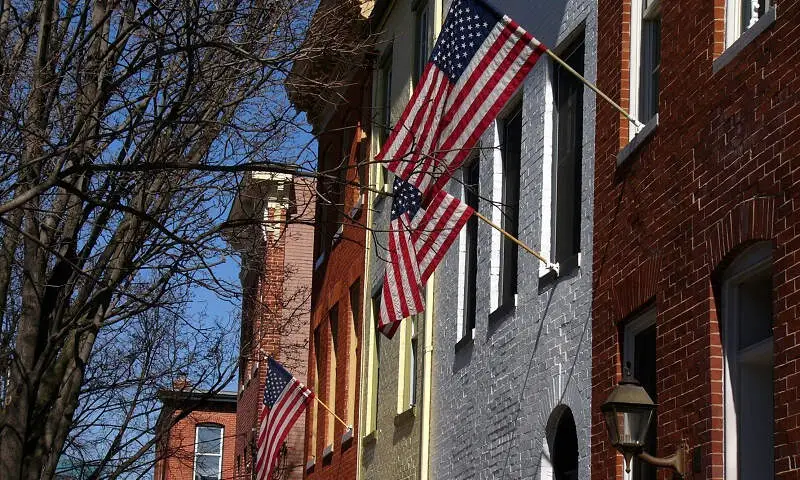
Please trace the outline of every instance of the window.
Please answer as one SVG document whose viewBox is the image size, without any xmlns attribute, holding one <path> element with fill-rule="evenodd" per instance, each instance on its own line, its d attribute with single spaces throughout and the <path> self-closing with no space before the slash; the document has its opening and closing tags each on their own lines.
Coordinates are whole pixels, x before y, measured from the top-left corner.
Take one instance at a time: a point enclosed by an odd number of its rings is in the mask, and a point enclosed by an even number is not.
<svg viewBox="0 0 800 480">
<path fill-rule="evenodd" d="M 415 81 L 420 79 L 423 73 L 429 57 L 431 37 L 430 32 L 429 11 L 428 6 L 426 1 L 422 1 L 416 6 L 415 13 L 415 49 L 414 53 L 415 57 L 414 61 L 415 67 L 414 74 Z"/>
<path fill-rule="evenodd" d="M 559 263 L 562 272 L 566 272 L 578 266 L 578 257 L 580 249 L 581 203 L 583 97 L 583 84 L 577 77 L 558 64 L 554 71 L 555 128 L 554 137 L 554 166 L 552 188 L 552 250 L 554 254 L 552 260 Z M 565 52 L 564 60 L 579 73 L 583 75 L 584 53 L 584 44 L 582 39 Z"/>
<path fill-rule="evenodd" d="M 417 314 L 405 319 L 401 325 L 401 349 L 399 371 L 397 413 L 401 413 L 405 411 L 416 404 L 417 360 L 418 320 L 421 314 Z"/>
<path fill-rule="evenodd" d="M 356 378 L 358 362 L 357 354 L 358 342 L 358 338 L 357 334 L 361 320 L 361 282 L 359 278 L 350 286 L 349 295 L 351 314 L 350 336 L 348 348 L 348 360 L 347 373 L 348 377 L 347 390 L 347 409 L 345 421 L 352 426 L 355 421 L 355 392 L 358 387 Z"/>
<path fill-rule="evenodd" d="M 740 255 L 726 270 L 723 281 L 720 332 L 722 336 L 724 369 L 724 382 L 725 479 L 740 480 L 754 478 L 773 478 L 773 436 L 774 414 L 772 278 L 771 246 L 768 242 L 751 247 Z"/>
<path fill-rule="evenodd" d="M 366 416 L 366 434 L 374 432 L 377 428 L 378 388 L 378 381 L 380 370 L 380 332 L 378 328 L 378 324 L 380 313 L 382 291 L 378 290 L 373 296 L 371 300 L 371 316 L 370 320 L 367 324 L 369 329 L 368 336 L 370 340 L 369 346 L 368 367 L 367 397 L 365 418 Z"/>
<path fill-rule="evenodd" d="M 735 41 L 748 29 L 754 25 L 760 17 L 764 15 L 767 10 L 769 0 L 726 0 L 726 17 L 725 21 L 726 29 L 726 47 L 731 45 Z"/>
<path fill-rule="evenodd" d="M 642 385 L 655 403 L 657 403 L 656 376 L 656 309 L 650 309 L 631 320 L 624 326 L 623 369 L 627 369 Z M 650 464 L 634 459 L 630 474 L 625 473 L 625 480 L 656 480 L 656 469 Z M 645 448 L 646 451 L 652 455 L 656 455 L 657 437 L 657 411 L 649 427 Z"/>
<path fill-rule="evenodd" d="M 459 283 L 460 293 L 459 297 L 458 336 L 458 341 L 473 338 L 476 317 L 477 273 L 478 219 L 474 214 L 468 221 L 460 234 L 459 277 Z M 472 162 L 467 163 L 462 169 L 463 187 L 463 198 L 465 203 L 477 211 L 479 206 L 479 161 L 476 157 Z"/>
<path fill-rule="evenodd" d="M 522 138 L 522 111 L 520 105 L 503 121 L 501 138 L 502 144 L 502 228 L 514 237 L 518 237 L 518 224 L 520 181 L 520 169 Z M 516 301 L 517 287 L 518 249 L 517 244 L 504 236 L 500 244 L 500 271 L 499 282 L 500 302 L 499 309 L 505 309 L 513 307 Z"/>
<path fill-rule="evenodd" d="M 314 359 L 313 380 L 313 390 L 317 395 L 320 391 L 320 371 L 322 364 L 322 354 L 323 356 L 320 327 L 314 328 L 313 339 L 313 353 Z M 311 427 L 310 436 L 310 445 L 309 452 L 311 456 L 317 457 L 317 445 L 320 417 L 317 402 L 311 402 L 309 407 L 310 413 L 310 419 L 309 423 Z"/>
<path fill-rule="evenodd" d="M 329 322 L 328 363 L 328 373 L 326 402 L 329 408 L 336 413 L 336 404 L 337 374 L 339 367 L 337 359 L 338 347 L 338 304 L 333 306 L 329 312 L 328 318 Z M 325 416 L 327 420 L 325 430 L 326 445 L 332 445 L 335 425 L 335 419 L 333 415 L 328 414 Z"/>
<path fill-rule="evenodd" d="M 196 428 L 196 434 L 194 464 L 194 480 L 219 480 L 221 477 L 222 465 L 222 457 L 223 427 L 218 425 L 198 425 Z"/>
<path fill-rule="evenodd" d="M 660 0 L 631 0 L 631 27 L 630 98 L 630 111 L 640 122 L 647 124 L 658 112 L 661 30 L 661 23 Z M 630 128 L 630 134 L 631 138 L 636 134 L 635 128 Z"/>
<path fill-rule="evenodd" d="M 378 97 L 378 131 L 380 147 L 387 141 L 392 127 L 392 114 L 391 110 L 392 102 L 392 49 L 390 46 L 384 54 L 380 64 L 379 74 Z M 376 173 L 376 187 L 384 191 L 389 191 L 389 172 L 385 165 L 378 165 Z"/>
</svg>

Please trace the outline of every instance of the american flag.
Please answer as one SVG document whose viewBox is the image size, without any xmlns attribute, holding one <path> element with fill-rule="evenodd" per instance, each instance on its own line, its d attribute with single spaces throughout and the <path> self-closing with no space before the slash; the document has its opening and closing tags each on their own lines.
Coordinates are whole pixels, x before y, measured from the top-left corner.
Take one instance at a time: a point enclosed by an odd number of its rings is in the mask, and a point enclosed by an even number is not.
<svg viewBox="0 0 800 480">
<path fill-rule="evenodd" d="M 510 18 L 497 12 L 482 0 L 454 0 L 419 84 L 376 160 L 386 162 L 390 170 L 413 185 L 426 197 L 441 189 L 455 170 L 465 161 L 481 135 L 495 118 L 546 48 Z"/>
<path fill-rule="evenodd" d="M 426 209 L 421 207 L 421 192 L 413 185 L 397 177 L 394 181 L 394 193 L 389 230 L 389 260 L 386 265 L 382 295 L 379 328 L 385 336 L 392 338 L 403 319 L 423 310 L 422 288 L 470 216 L 474 213 L 473 209 L 443 190 L 438 191 Z"/>
<path fill-rule="evenodd" d="M 313 396 L 313 392 L 306 387 L 296 379 L 279 363 L 270 357 L 268 361 L 268 371 L 264 393 L 263 406 L 259 420 L 260 427 L 257 442 L 256 469 L 256 479 L 261 480 L 269 480 L 280 455 L 281 446 L 293 425 L 302 413 Z"/>
</svg>

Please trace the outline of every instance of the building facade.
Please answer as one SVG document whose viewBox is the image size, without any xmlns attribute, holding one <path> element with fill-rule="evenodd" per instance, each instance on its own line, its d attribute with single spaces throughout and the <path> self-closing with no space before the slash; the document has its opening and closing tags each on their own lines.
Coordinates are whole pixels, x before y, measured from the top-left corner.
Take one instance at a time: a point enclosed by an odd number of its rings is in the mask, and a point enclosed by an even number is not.
<svg viewBox="0 0 800 480">
<path fill-rule="evenodd" d="M 309 384 L 319 401 L 309 405 L 306 421 L 305 456 L 305 477 L 309 479 L 353 479 L 357 476 L 362 338 L 366 213 L 364 205 L 370 125 L 371 58 L 364 45 L 369 35 L 367 20 L 372 2 L 345 2 L 333 0 L 320 3 L 313 20 L 321 26 L 311 28 L 305 42 L 308 47 L 329 41 L 324 19 L 336 18 L 336 29 L 345 44 L 354 45 L 353 51 L 334 57 L 326 57 L 295 63 L 290 80 L 290 97 L 297 108 L 305 112 L 317 141 L 316 173 L 318 178 L 315 227 L 311 322 L 307 331 Z M 313 83 L 310 90 L 303 88 L 306 82 Z"/>
<path fill-rule="evenodd" d="M 212 395 L 200 391 L 169 390 L 158 393 L 163 406 L 155 430 L 161 437 L 156 445 L 156 462 L 154 468 L 154 480 L 194 480 L 198 478 L 211 478 L 230 479 L 250 477 L 237 476 L 235 461 L 236 417 L 237 394 L 233 392 L 222 392 Z M 167 426 L 177 416 L 183 415 L 181 409 L 188 405 L 193 407 L 192 412 L 178 420 L 167 430 Z"/>
<path fill-rule="evenodd" d="M 385 263 L 389 255 L 387 235 L 392 198 L 391 184 L 393 177 L 383 164 L 372 162 L 370 170 L 370 192 L 367 213 L 367 247 L 365 312 L 363 327 L 364 336 L 362 397 L 360 478 L 388 480 L 393 479 L 429 479 L 432 351 L 433 314 L 432 309 L 404 320 L 391 341 L 377 330 Z M 439 0 L 411 2 L 394 2 L 377 0 L 373 10 L 371 20 L 376 48 L 375 66 L 373 70 L 371 155 L 376 155 L 408 101 L 427 60 L 441 22 L 442 5 Z M 427 301 L 432 302 L 432 281 L 426 290 Z"/>
<path fill-rule="evenodd" d="M 598 105 L 596 134 L 592 394 L 592 478 L 666 478 L 638 460 L 631 475 L 624 474 L 622 458 L 610 446 L 600 407 L 627 368 L 639 380 L 659 406 L 646 449 L 662 457 L 671 454 L 685 440 L 689 448 L 689 474 L 691 479 L 800 479 L 800 357 L 798 353 L 800 248 L 800 183 L 800 104 L 796 93 L 800 82 L 797 54 L 800 3 L 788 1 L 599 0 L 598 86 L 647 125 L 638 132 L 609 105 Z"/>
<path fill-rule="evenodd" d="M 591 291 L 593 271 L 592 235 L 595 95 L 563 67 L 543 56 L 480 142 L 474 155 L 449 184 L 452 192 L 560 267 L 558 275 L 486 224 L 472 218 L 436 273 L 432 465 L 433 478 L 588 479 L 590 475 L 591 387 Z M 590 81 L 596 77 L 596 3 L 592 0 L 539 2 L 495 1 L 498 10 L 510 16 Z"/>
<path fill-rule="evenodd" d="M 228 219 L 227 241 L 240 252 L 242 268 L 240 274 L 243 289 L 242 318 L 239 357 L 239 373 L 235 446 L 236 474 L 248 479 L 254 472 L 259 413 L 262 407 L 267 372 L 267 356 L 271 355 L 283 364 L 300 381 L 306 384 L 308 346 L 307 329 L 310 322 L 310 308 L 312 261 L 315 182 L 310 178 L 294 174 L 291 166 L 280 171 L 248 173 L 241 183 Z M 287 438 L 285 454 L 279 462 L 282 478 L 298 479 L 303 477 L 305 421 L 301 415 Z"/>
</svg>

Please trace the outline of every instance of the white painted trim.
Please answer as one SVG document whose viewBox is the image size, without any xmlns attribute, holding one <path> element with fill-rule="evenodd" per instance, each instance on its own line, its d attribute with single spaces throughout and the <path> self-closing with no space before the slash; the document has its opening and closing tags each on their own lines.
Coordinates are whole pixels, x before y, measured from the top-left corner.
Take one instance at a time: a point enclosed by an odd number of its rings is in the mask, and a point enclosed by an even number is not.
<svg viewBox="0 0 800 480">
<path fill-rule="evenodd" d="M 630 21 L 630 47 L 628 112 L 636 118 L 639 118 L 639 96 L 640 74 L 641 43 L 642 39 L 642 0 L 631 0 Z M 632 124 L 628 132 L 630 141 L 636 135 L 637 130 Z"/>
<path fill-rule="evenodd" d="M 218 428 L 220 431 L 220 447 L 218 455 L 219 458 L 218 463 L 218 474 L 217 479 L 221 480 L 222 472 L 222 463 L 224 448 L 224 433 L 225 429 L 223 425 L 212 423 L 200 423 L 195 425 L 195 440 L 194 444 L 193 467 L 192 478 L 195 478 L 197 474 L 197 461 L 198 455 L 207 456 L 211 456 L 215 454 L 203 453 L 198 453 L 199 437 L 199 428 Z"/>
<path fill-rule="evenodd" d="M 503 201 L 502 197 L 503 187 L 503 163 L 499 130 L 499 121 L 494 121 L 493 126 L 494 146 L 492 160 L 492 199 L 491 216 L 492 222 L 498 225 L 502 225 L 502 211 L 501 206 Z M 502 238 L 500 232 L 492 228 L 491 240 L 490 281 L 490 312 L 496 311 L 499 306 L 501 258 L 500 254 Z"/>
<path fill-rule="evenodd" d="M 464 327 L 464 321 L 466 302 L 465 294 L 466 278 L 466 254 L 467 247 L 466 228 L 462 228 L 459 234 L 458 243 L 458 266 L 457 289 L 457 310 L 456 343 L 462 339 L 466 334 Z M 465 178 L 463 168 L 456 174 L 460 176 L 461 185 L 460 198 L 464 201 L 466 198 Z"/>
<path fill-rule="evenodd" d="M 555 159 L 554 136 L 555 110 L 555 103 L 553 83 L 553 64 L 549 61 L 544 61 L 545 76 L 544 115 L 542 130 L 543 137 L 542 152 L 542 188 L 540 253 L 546 258 L 552 259 L 551 251 L 552 247 L 552 228 L 554 204 L 552 196 Z M 540 278 L 548 274 L 552 270 L 542 262 L 538 262 L 538 273 Z"/>
<path fill-rule="evenodd" d="M 542 449 L 540 459 L 539 480 L 554 480 L 554 471 L 552 463 L 552 459 L 547 438 L 543 436 L 542 441 Z"/>
<path fill-rule="evenodd" d="M 742 252 L 726 271 L 723 279 L 722 298 L 722 307 L 719 313 L 720 331 L 724 330 L 722 339 L 723 351 L 723 385 L 724 393 L 723 413 L 724 436 L 723 451 L 725 479 L 730 480 L 738 480 L 739 473 L 738 450 L 738 426 L 735 396 L 732 387 L 732 375 L 734 371 L 730 364 L 736 364 L 739 335 L 737 318 L 731 316 L 730 312 L 739 312 L 739 300 L 736 289 L 743 281 L 770 268 L 772 255 L 770 243 L 763 242 L 753 246 Z M 729 452 L 737 452 L 733 456 Z"/>
<path fill-rule="evenodd" d="M 651 308 L 636 317 L 625 325 L 623 353 L 623 362 L 633 358 L 635 353 L 635 336 L 642 332 L 653 325 L 655 325 L 657 316 L 655 308 Z M 625 363 L 621 366 L 625 369 Z"/>
<path fill-rule="evenodd" d="M 657 314 L 656 308 L 653 307 L 642 313 L 625 325 L 624 330 L 623 361 L 623 373 L 625 370 L 626 364 L 629 360 L 632 362 L 635 355 L 635 337 L 640 333 L 656 324 Z M 634 471 L 632 465 L 631 471 L 626 473 L 623 467 L 623 480 L 632 480 Z M 639 460 L 633 458 L 633 462 L 638 462 Z M 652 424 L 649 428 L 656 428 Z M 630 374 L 635 374 L 632 370 Z"/>
</svg>

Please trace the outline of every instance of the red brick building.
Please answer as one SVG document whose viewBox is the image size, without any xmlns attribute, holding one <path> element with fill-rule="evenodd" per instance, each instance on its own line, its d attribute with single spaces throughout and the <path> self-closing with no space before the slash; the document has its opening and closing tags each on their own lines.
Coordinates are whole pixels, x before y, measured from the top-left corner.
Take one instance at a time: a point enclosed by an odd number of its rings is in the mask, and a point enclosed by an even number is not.
<svg viewBox="0 0 800 480">
<path fill-rule="evenodd" d="M 355 479 L 358 467 L 358 426 L 360 371 L 364 284 L 365 235 L 362 185 L 367 183 L 368 136 L 370 131 L 371 70 L 366 56 L 356 54 L 343 58 L 322 58 L 317 62 L 296 63 L 290 83 L 297 86 L 289 92 L 293 103 L 306 114 L 318 138 L 318 155 L 319 195 L 316 208 L 313 287 L 308 359 L 309 384 L 319 398 L 352 428 L 347 428 L 316 402 L 310 406 L 306 418 L 306 438 L 305 443 L 306 479 Z M 339 10 L 334 17 L 342 20 L 337 28 L 357 45 L 366 34 L 369 2 L 348 3 L 331 1 L 322 3 L 316 13 L 318 18 L 330 17 L 333 8 Z M 313 78 L 328 86 L 328 90 L 302 89 L 303 79 Z M 306 43 L 324 41 L 325 30 L 311 28 Z M 355 53 L 364 48 L 354 48 Z"/>
<path fill-rule="evenodd" d="M 800 197 L 800 1 L 773 0 L 759 4 L 745 0 L 599 0 L 598 86 L 648 125 L 634 137 L 626 121 L 608 103 L 597 101 L 594 232 L 592 479 L 623 478 L 622 457 L 611 448 L 600 407 L 619 380 L 626 364 L 659 404 L 648 448 L 660 456 L 670 455 L 684 438 L 690 450 L 689 479 L 795 479 L 800 477 Z M 631 478 L 668 478 L 666 471 L 655 472 L 637 460 Z"/>
<path fill-rule="evenodd" d="M 154 472 L 154 480 L 194 480 L 197 475 L 206 475 L 214 478 L 229 479 L 236 478 L 234 452 L 236 429 L 236 404 L 237 396 L 235 392 L 221 392 L 210 397 L 204 392 L 176 391 L 161 391 L 159 397 L 163 405 L 156 429 L 163 437 L 156 447 L 156 461 Z M 181 414 L 181 409 L 188 405 L 192 405 L 192 412 L 180 420 L 164 435 L 164 430 L 170 418 Z"/>
<path fill-rule="evenodd" d="M 312 179 L 294 174 L 290 168 L 283 171 L 250 173 L 242 183 L 228 219 L 229 226 L 228 241 L 240 252 L 242 260 L 241 278 L 243 290 L 239 369 L 239 386 L 235 443 L 237 474 L 248 479 L 253 473 L 259 413 L 261 408 L 266 377 L 267 356 L 271 355 L 283 364 L 301 382 L 306 383 L 307 335 L 309 320 L 314 227 L 310 224 L 314 218 L 315 183 Z M 286 440 L 286 455 L 281 458 L 279 466 L 285 479 L 300 479 L 302 475 L 305 422 L 301 415 Z"/>
</svg>

